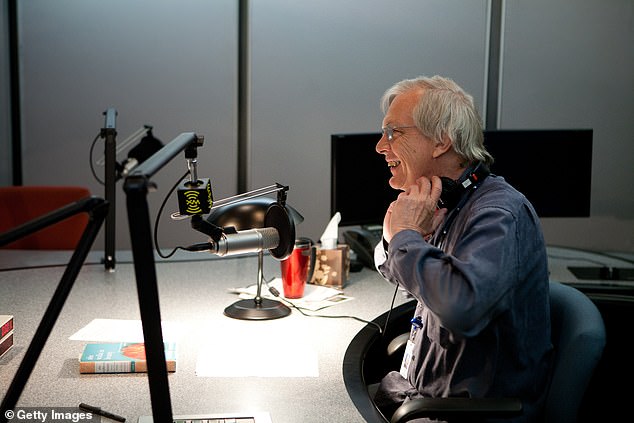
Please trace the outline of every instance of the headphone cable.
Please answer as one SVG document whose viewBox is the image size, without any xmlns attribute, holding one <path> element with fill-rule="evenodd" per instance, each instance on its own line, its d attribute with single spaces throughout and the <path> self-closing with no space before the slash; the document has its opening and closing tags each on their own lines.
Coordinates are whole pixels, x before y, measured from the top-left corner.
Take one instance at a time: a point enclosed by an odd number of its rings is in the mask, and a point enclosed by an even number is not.
<svg viewBox="0 0 634 423">
<path fill-rule="evenodd" d="M 312 314 L 305 313 L 310 310 L 297 305 L 287 299 L 283 298 L 280 293 L 276 288 L 269 285 L 269 282 L 274 279 L 267 280 L 263 278 L 263 282 L 266 286 L 269 292 L 275 297 L 279 299 L 279 300 L 295 309 L 304 316 L 311 317 L 334 318 L 332 319 L 345 318 L 352 319 L 375 327 L 381 335 L 384 335 L 387 328 L 391 313 L 394 307 L 395 300 L 399 285 L 397 284 L 393 295 L 390 307 L 387 316 L 383 329 L 377 322 L 367 320 L 351 315 L 334 315 Z"/>
</svg>

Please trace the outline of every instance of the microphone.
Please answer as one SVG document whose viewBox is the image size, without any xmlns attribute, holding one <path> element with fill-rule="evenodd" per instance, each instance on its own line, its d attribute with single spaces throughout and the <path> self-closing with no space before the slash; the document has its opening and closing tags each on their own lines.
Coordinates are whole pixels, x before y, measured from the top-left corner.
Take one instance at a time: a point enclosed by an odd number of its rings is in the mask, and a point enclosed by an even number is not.
<svg viewBox="0 0 634 423">
<path fill-rule="evenodd" d="M 274 249 L 278 247 L 280 243 L 280 236 L 277 229 L 269 227 L 246 230 L 228 234 L 224 233 L 217 242 L 210 240 L 209 244 L 211 248 L 208 250 L 213 254 L 220 256 L 228 256 Z"/>
<path fill-rule="evenodd" d="M 264 217 L 263 227 L 237 231 L 232 227 L 224 228 L 219 236 L 209 239 L 209 242 L 196 244 L 186 247 L 185 250 L 192 251 L 206 251 L 221 256 L 228 256 L 269 250 L 272 256 L 278 260 L 283 260 L 290 256 L 294 248 L 295 234 L 295 226 L 285 207 L 273 202 L 268 208 Z"/>
</svg>

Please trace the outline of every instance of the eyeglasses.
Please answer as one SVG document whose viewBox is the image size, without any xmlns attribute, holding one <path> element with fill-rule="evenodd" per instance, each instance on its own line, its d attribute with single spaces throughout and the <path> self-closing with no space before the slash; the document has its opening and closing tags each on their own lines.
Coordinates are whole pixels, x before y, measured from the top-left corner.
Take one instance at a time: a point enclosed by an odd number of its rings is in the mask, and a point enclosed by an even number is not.
<svg viewBox="0 0 634 423">
<path fill-rule="evenodd" d="M 396 130 L 412 128 L 418 128 L 415 126 L 401 126 L 393 127 L 388 126 L 381 128 L 384 136 L 387 136 L 388 141 L 393 141 L 394 139 L 394 131 Z"/>
</svg>

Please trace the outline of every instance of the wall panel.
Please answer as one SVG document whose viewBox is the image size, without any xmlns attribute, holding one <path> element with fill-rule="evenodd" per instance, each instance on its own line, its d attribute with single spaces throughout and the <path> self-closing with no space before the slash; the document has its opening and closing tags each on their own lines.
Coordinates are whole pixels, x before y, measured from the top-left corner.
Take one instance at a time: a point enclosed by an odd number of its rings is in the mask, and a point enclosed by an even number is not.
<svg viewBox="0 0 634 423">
<path fill-rule="evenodd" d="M 529 1 L 510 0 L 506 2 L 500 118 L 500 128 L 594 128 L 591 219 L 543 219 L 547 240 L 551 244 L 569 245 L 594 249 L 613 249 L 634 250 L 634 185 L 630 182 L 634 176 L 634 47 L 634 3 L 629 0 L 539 0 Z M 544 189 L 557 189 L 557 180 L 561 178 L 574 178 L 574 175 L 560 175 L 554 171 L 553 186 Z M 525 160 L 534 160 L 539 166 L 539 158 L 526 156 Z"/>
<path fill-rule="evenodd" d="M 289 200 L 307 219 L 298 229 L 299 234 L 318 239 L 330 218 L 330 134 L 345 132 L 374 132 L 380 128 L 382 117 L 378 101 L 385 89 L 399 80 L 418 76 L 440 74 L 453 78 L 475 97 L 477 104 L 483 105 L 487 1 L 430 1 L 402 0 L 390 2 L 371 0 L 300 2 L 288 0 L 272 0 L 264 2 L 253 1 L 251 14 L 252 68 L 252 163 L 250 184 L 254 187 L 277 181 L 290 186 Z M 350 163 L 359 167 L 359 184 L 363 184 L 363 163 Z"/>
<path fill-rule="evenodd" d="M 84 0 L 40 1 L 18 2 L 21 48 L 24 184 L 75 184 L 88 186 L 97 195 L 105 195 L 103 188 L 92 176 L 89 165 L 89 146 L 104 124 L 103 112 L 110 107 L 117 109 L 117 141 L 122 141 L 144 124 L 153 125 L 155 137 L 166 143 L 182 132 L 193 131 L 206 137 L 205 145 L 199 152 L 199 175 L 212 178 L 217 198 L 233 195 L 236 189 L 236 122 L 237 4 L 230 0 L 213 1 L 189 0 L 176 2 L 167 0 L 108 1 Z M 205 240 L 205 236 L 190 229 L 188 221 L 176 222 L 163 218 L 159 232 L 159 240 L 163 239 L 166 247 Z M 149 195 L 151 210 L 156 211 L 170 188 L 187 169 L 184 159 L 176 158 L 156 176 L 158 191 Z M 121 181 L 117 187 L 117 247 L 130 248 L 124 194 Z M 165 216 L 177 210 L 177 199 L 172 196 L 165 209 Z M 95 159 L 102 156 L 104 140 L 97 144 Z M 122 160 L 128 155 L 126 150 L 118 158 Z M 103 166 L 96 171 L 103 178 Z"/>
</svg>

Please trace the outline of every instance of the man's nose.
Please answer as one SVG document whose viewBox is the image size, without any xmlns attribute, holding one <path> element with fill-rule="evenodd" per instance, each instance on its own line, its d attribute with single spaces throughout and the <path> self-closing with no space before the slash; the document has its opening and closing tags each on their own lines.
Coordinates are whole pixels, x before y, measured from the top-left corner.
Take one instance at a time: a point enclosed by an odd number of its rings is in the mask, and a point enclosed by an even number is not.
<svg viewBox="0 0 634 423">
<path fill-rule="evenodd" d="M 382 135 L 378 142 L 377 142 L 375 150 L 380 154 L 384 154 L 388 150 L 389 144 L 387 140 L 387 136 L 383 133 Z"/>
</svg>

